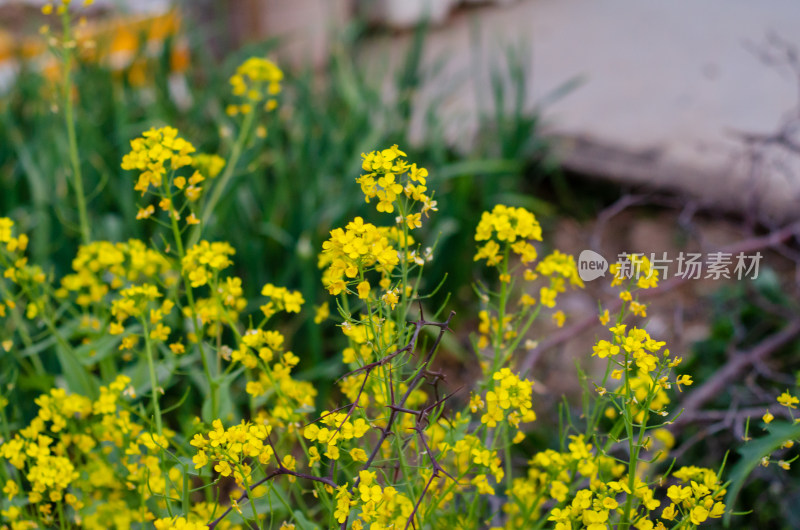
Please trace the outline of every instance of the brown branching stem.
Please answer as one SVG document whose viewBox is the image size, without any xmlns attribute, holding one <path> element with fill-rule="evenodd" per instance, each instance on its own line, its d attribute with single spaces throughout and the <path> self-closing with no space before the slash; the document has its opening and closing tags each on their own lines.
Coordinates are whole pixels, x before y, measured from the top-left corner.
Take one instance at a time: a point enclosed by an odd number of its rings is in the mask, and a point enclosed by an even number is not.
<svg viewBox="0 0 800 530">
<path fill-rule="evenodd" d="M 724 366 L 714 374 L 711 378 L 691 392 L 682 403 L 683 412 L 673 423 L 669 428 L 674 431 L 681 428 L 703 416 L 701 412 L 703 405 L 720 395 L 729 384 L 734 381 L 749 368 L 764 361 L 771 354 L 800 335 L 800 318 L 797 318 L 784 327 L 781 331 L 769 337 L 755 347 L 748 351 L 734 354 Z"/>
<path fill-rule="evenodd" d="M 283 475 L 288 475 L 307 480 L 312 481 L 320 482 L 331 487 L 335 488 L 336 484 L 328 478 L 311 475 L 290 470 L 283 466 L 276 452 L 275 457 L 278 463 L 278 468 L 274 470 L 264 477 L 250 486 L 250 491 L 276 477 Z M 233 506 L 229 506 L 220 516 L 207 525 L 208 530 L 214 530 L 221 521 L 233 510 Z M 236 501 L 237 505 L 245 500 L 249 500 L 249 494 L 245 491 Z"/>
<path fill-rule="evenodd" d="M 411 394 L 425 377 L 429 365 L 440 344 L 445 332 L 450 331 L 449 324 L 455 314 L 452 310 L 445 322 L 436 322 L 426 321 L 420 307 L 420 318 L 415 324 L 415 329 L 409 344 L 378 361 L 366 365 L 350 373 L 367 372 L 367 377 L 372 370 L 387 363 L 402 352 L 411 352 L 415 350 L 420 331 L 425 326 L 439 327 L 439 334 L 421 362 L 416 373 L 408 385 L 406 392 L 402 395 L 399 401 L 394 402 L 395 397 L 393 393 L 391 397 L 393 402 L 389 404 L 390 413 L 385 427 L 381 429 L 381 434 L 361 470 L 368 470 L 372 465 L 386 439 L 393 434 L 394 423 L 400 413 L 410 413 L 418 416 L 418 424 L 427 409 L 432 410 L 444 401 L 438 401 L 433 405 L 421 411 L 408 410 L 405 406 Z M 356 491 L 360 479 L 356 476 L 351 491 Z M 341 530 L 346 530 L 348 522 L 346 518 L 341 525 Z M 360 399 L 356 398 L 356 405 Z"/>
<path fill-rule="evenodd" d="M 542 342 L 535 348 L 529 352 L 520 364 L 520 374 L 531 373 L 542 354 L 568 341 L 592 328 L 599 323 L 596 315 L 590 315 L 570 326 L 565 327 Z M 763 249 L 777 247 L 794 237 L 800 232 L 800 222 L 793 223 L 762 236 L 752 237 L 721 248 L 720 252 L 735 254 L 741 252 L 750 252 Z M 654 289 L 643 290 L 638 294 L 641 299 L 653 298 L 675 289 L 687 282 L 689 278 L 674 276 L 662 282 Z M 609 303 L 607 307 L 610 313 L 615 313 L 622 307 L 622 301 L 617 299 Z"/>
<path fill-rule="evenodd" d="M 454 392 L 440 399 L 437 393 L 435 402 L 420 410 L 412 410 L 405 406 L 411 394 L 425 378 L 432 377 L 435 389 L 437 382 L 445 379 L 443 374 L 427 370 L 431 361 L 440 344 L 445 332 L 450 331 L 449 325 L 456 312 L 451 312 L 446 321 L 442 322 L 426 321 L 420 306 L 420 319 L 414 323 L 414 330 L 408 344 L 374 362 L 365 365 L 342 376 L 343 378 L 362 373 L 364 377 L 354 402 L 326 413 L 315 421 L 347 408 L 346 416 L 334 432 L 331 439 L 335 438 L 345 423 L 353 414 L 358 406 L 369 376 L 375 369 L 388 365 L 390 382 L 392 377 L 392 360 L 403 353 L 413 353 L 416 349 L 421 330 L 426 326 L 438 327 L 440 331 L 436 339 L 419 365 L 406 390 L 398 402 L 395 397 L 393 381 L 390 386 L 391 394 L 391 403 L 387 406 L 391 411 L 386 426 L 382 428 L 380 437 L 361 470 L 366 470 L 371 467 L 383 443 L 390 435 L 395 434 L 392 430 L 398 414 L 404 413 L 416 416 L 416 424 L 414 428 L 433 468 L 433 473 L 416 503 L 406 528 L 411 524 L 425 494 L 429 488 L 434 478 L 443 474 L 455 481 L 441 466 L 431 452 L 424 437 L 423 430 L 429 414 L 451 397 Z M 334 489 L 338 485 L 333 481 L 334 466 L 330 466 L 329 476 L 325 477 L 312 475 L 291 470 L 284 466 L 269 436 L 268 442 L 273 452 L 278 467 L 253 484 L 230 506 L 219 516 L 207 525 L 209 530 L 214 530 L 230 513 L 240 503 L 246 500 L 251 501 L 249 491 L 279 476 L 287 475 L 306 480 L 319 482 Z M 352 490 L 356 490 L 359 480 L 356 476 Z M 347 519 L 341 524 L 344 530 L 347 525 Z"/>
</svg>

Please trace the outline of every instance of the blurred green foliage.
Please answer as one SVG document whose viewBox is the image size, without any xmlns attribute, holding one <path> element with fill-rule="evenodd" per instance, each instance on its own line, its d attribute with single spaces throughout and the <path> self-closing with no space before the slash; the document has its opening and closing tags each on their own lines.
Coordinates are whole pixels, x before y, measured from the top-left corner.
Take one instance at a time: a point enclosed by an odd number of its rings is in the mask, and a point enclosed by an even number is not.
<svg viewBox="0 0 800 530">
<path fill-rule="evenodd" d="M 427 28 L 419 27 L 391 83 L 360 65 L 359 48 L 364 38 L 363 26 L 356 24 L 341 33 L 322 69 L 283 67 L 287 75 L 281 109 L 268 117 L 266 138 L 254 137 L 240 160 L 237 172 L 204 232 L 207 239 L 228 239 L 237 250 L 236 274 L 243 277 L 248 299 L 267 281 L 302 290 L 311 310 L 321 280 L 315 257 L 330 228 L 353 216 L 364 199 L 354 181 L 360 172 L 360 153 L 397 143 L 432 172 L 431 187 L 443 196 L 430 239 L 437 239 L 437 259 L 429 278 L 444 278 L 444 271 L 453 271 L 435 299 L 438 303 L 454 292 L 462 301 L 471 297 L 473 232 L 479 213 L 502 201 L 544 214 L 550 205 L 528 194 L 546 175 L 555 175 L 554 164 L 547 159 L 547 144 L 539 137 L 539 116 L 530 109 L 525 97 L 530 80 L 521 57 L 509 49 L 506 62 L 491 72 L 491 109 L 480 116 L 480 134 L 473 149 L 463 154 L 443 140 L 442 124 L 436 111 L 437 97 L 422 109 L 418 93 L 439 81 L 436 66 L 426 66 L 422 60 Z M 175 75 L 169 70 L 172 40 L 154 57 L 141 50 L 137 62 L 149 65 L 144 86 L 129 71 L 116 72 L 95 63 L 79 63 L 75 71 L 77 135 L 94 239 L 154 238 L 153 224 L 133 222 L 139 205 L 130 175 L 119 167 L 121 158 L 129 149 L 129 141 L 151 126 L 173 125 L 201 151 L 229 154 L 235 124 L 225 112 L 231 90 L 227 79 L 244 57 L 273 55 L 279 43 L 274 40 L 248 45 L 216 61 L 208 44 L 211 29 L 190 24 L 191 59 L 188 71 Z M 31 238 L 30 259 L 59 276 L 68 271 L 79 242 L 74 194 L 68 187 L 68 153 L 56 88 L 41 75 L 24 65 L 12 87 L 0 100 L 0 214 L 12 217 Z M 305 313 L 290 325 L 297 351 L 308 352 L 305 361 L 315 379 L 324 375 L 320 361 L 331 358 L 333 349 Z M 424 117 L 425 138 L 409 145 L 410 122 L 416 116 Z"/>
</svg>

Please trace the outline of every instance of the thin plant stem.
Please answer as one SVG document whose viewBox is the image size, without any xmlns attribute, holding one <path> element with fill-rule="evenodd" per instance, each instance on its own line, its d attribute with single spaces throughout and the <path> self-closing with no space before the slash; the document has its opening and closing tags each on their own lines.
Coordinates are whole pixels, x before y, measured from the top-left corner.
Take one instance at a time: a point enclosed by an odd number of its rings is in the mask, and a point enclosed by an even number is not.
<svg viewBox="0 0 800 530">
<path fill-rule="evenodd" d="M 64 61 L 64 81 L 62 87 L 62 93 L 69 150 L 69 156 L 72 173 L 72 183 L 76 196 L 82 244 L 87 245 L 91 240 L 91 234 L 88 219 L 86 200 L 83 184 L 75 126 L 74 109 L 72 94 L 73 89 L 72 78 L 73 49 L 75 44 L 72 39 L 68 9 L 62 13 Z"/>
<path fill-rule="evenodd" d="M 163 436 L 163 428 L 160 407 L 158 397 L 158 384 L 149 331 L 146 319 L 142 317 L 141 321 L 143 328 L 143 332 L 145 343 L 148 366 L 152 390 L 152 400 L 157 432 L 159 436 Z"/>
<path fill-rule="evenodd" d="M 211 415 L 212 419 L 218 418 L 218 399 L 217 395 L 218 383 L 212 376 L 208 360 L 206 357 L 201 330 L 200 322 L 197 317 L 197 313 L 191 283 L 188 278 L 183 272 L 182 262 L 185 255 L 185 248 L 183 244 L 181 231 L 177 223 L 176 216 L 170 211 L 171 228 L 176 247 L 178 258 L 181 264 L 181 273 L 186 293 L 187 300 L 190 308 L 192 325 L 197 337 L 197 343 L 205 376 L 209 385 L 210 398 L 211 404 Z M 172 194 L 169 186 L 165 181 L 164 186 L 164 195 L 172 205 Z"/>
<path fill-rule="evenodd" d="M 188 243 L 190 246 L 199 240 L 200 232 L 200 227 L 205 225 L 210 219 L 212 214 L 235 170 L 236 166 L 244 148 L 244 144 L 248 137 L 255 118 L 256 112 L 254 111 L 247 114 L 244 119 L 241 128 L 232 148 L 230 157 L 226 164 L 224 172 L 217 181 L 207 201 L 202 208 L 201 223 L 195 226 L 190 235 Z"/>
</svg>

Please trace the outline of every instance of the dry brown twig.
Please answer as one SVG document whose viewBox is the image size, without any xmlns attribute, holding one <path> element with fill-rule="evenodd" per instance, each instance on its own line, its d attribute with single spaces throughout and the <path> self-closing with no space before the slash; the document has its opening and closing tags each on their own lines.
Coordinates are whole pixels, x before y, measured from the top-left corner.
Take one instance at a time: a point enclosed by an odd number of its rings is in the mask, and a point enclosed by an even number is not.
<svg viewBox="0 0 800 530">
<path fill-rule="evenodd" d="M 393 359 L 404 353 L 413 354 L 416 350 L 420 332 L 426 326 L 439 327 L 439 333 L 423 359 L 420 360 L 416 373 L 409 383 L 406 392 L 397 401 L 392 390 L 391 403 L 386 406 L 390 411 L 386 426 L 381 429 L 381 434 L 370 455 L 361 470 L 368 470 L 372 465 L 384 441 L 394 433 L 393 426 L 399 414 L 410 414 L 417 417 L 414 430 L 431 463 L 433 474 L 417 502 L 406 526 L 413 525 L 413 519 L 422 500 L 433 479 L 443 474 L 455 480 L 452 476 L 443 469 L 431 452 L 424 437 L 423 431 L 428 421 L 428 416 L 456 393 L 451 393 L 441 398 L 437 397 L 433 403 L 419 410 L 408 409 L 405 405 L 411 394 L 428 375 L 434 378 L 434 383 L 444 379 L 443 374 L 427 370 L 440 344 L 445 332 L 450 331 L 449 325 L 456 312 L 452 312 L 444 322 L 426 321 L 420 305 L 420 319 L 412 323 L 414 330 L 408 344 L 398 349 L 376 361 L 367 364 L 342 376 L 346 377 L 361 373 L 365 374 L 355 402 L 335 410 L 348 409 L 346 416 L 334 433 L 334 437 L 357 408 L 367 380 L 374 370 L 383 366 L 390 366 Z M 333 475 L 334 466 L 331 465 L 328 476 L 318 476 L 290 470 L 284 466 L 269 436 L 268 442 L 273 451 L 278 467 L 250 486 L 251 490 L 279 476 L 286 475 L 323 484 L 333 488 L 337 487 Z M 208 525 L 209 530 L 214 530 L 234 508 L 233 504 Z M 249 494 L 246 490 L 236 501 L 237 505 L 249 499 Z M 351 493 L 357 489 L 359 478 L 355 477 Z M 329 412 L 314 421 L 318 421 L 333 412 Z M 346 528 L 347 520 L 342 524 L 342 528 Z"/>
<path fill-rule="evenodd" d="M 520 373 L 524 375 L 532 372 L 542 354 L 574 338 L 599 324 L 597 315 L 590 315 L 577 322 L 558 331 L 543 341 L 526 355 L 519 366 Z M 742 252 L 750 252 L 777 247 L 794 237 L 798 238 L 800 234 L 800 222 L 795 222 L 762 236 L 755 236 L 718 249 L 721 252 L 735 254 Z M 688 278 L 674 276 L 662 282 L 658 287 L 640 292 L 640 298 L 645 299 L 653 298 L 665 294 L 687 282 Z M 606 306 L 611 314 L 621 309 L 622 301 L 614 300 Z"/>
</svg>

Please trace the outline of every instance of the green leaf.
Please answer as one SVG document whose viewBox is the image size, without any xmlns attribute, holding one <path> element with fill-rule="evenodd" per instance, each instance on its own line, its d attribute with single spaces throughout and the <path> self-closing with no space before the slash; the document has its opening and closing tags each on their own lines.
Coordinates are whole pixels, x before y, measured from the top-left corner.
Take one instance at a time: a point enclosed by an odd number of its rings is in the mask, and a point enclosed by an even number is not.
<svg viewBox="0 0 800 530">
<path fill-rule="evenodd" d="M 775 422 L 769 425 L 769 435 L 750 442 L 738 450 L 741 460 L 731 469 L 730 484 L 725 502 L 726 506 L 731 510 L 739 493 L 753 469 L 759 464 L 763 457 L 768 456 L 779 448 L 786 442 L 800 437 L 800 423 Z M 728 511 L 723 519 L 725 527 L 729 527 L 732 511 Z"/>
<path fill-rule="evenodd" d="M 293 513 L 298 527 L 302 530 L 318 530 L 319 527 L 308 520 L 303 513 L 296 509 Z"/>
<path fill-rule="evenodd" d="M 122 335 L 106 335 L 99 338 L 95 338 L 88 343 L 77 347 L 74 350 L 77 357 L 84 366 L 92 366 L 111 355 L 117 353 L 117 348 L 122 339 Z"/>
</svg>

